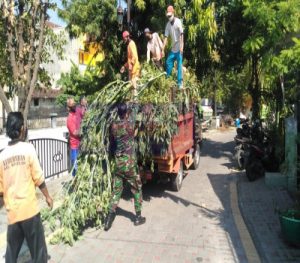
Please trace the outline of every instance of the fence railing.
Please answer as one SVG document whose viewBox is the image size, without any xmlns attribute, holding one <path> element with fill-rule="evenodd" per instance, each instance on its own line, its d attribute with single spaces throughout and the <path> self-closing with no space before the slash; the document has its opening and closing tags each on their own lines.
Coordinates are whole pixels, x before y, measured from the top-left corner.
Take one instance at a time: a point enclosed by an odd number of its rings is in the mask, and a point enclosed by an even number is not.
<svg viewBox="0 0 300 263">
<path fill-rule="evenodd" d="M 70 169 L 69 146 L 67 141 L 60 140 L 56 139 L 44 138 L 37 139 L 32 139 L 28 142 L 33 144 L 35 148 L 42 168 L 44 173 L 44 177 L 47 179 L 65 172 Z M 4 151 L 0 148 L 0 152 Z"/>
<path fill-rule="evenodd" d="M 61 173 L 68 171 L 69 167 L 69 149 L 68 144 L 66 141 L 55 139 L 42 138 L 40 139 L 33 139 L 28 141 L 33 144 L 35 148 L 46 179 L 60 174 Z"/>
</svg>

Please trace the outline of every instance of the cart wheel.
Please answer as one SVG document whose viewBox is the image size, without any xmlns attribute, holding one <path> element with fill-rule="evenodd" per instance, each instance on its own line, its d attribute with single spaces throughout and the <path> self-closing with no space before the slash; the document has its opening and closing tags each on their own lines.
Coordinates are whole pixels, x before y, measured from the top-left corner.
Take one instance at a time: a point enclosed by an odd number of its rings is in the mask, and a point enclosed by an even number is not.
<svg viewBox="0 0 300 263">
<path fill-rule="evenodd" d="M 195 150 L 193 156 L 193 164 L 191 165 L 191 169 L 194 170 L 195 170 L 199 167 L 200 161 L 200 146 L 198 142 L 195 146 Z"/>
<path fill-rule="evenodd" d="M 180 161 L 180 166 L 179 170 L 177 174 L 171 175 L 171 182 L 172 190 L 178 192 L 181 188 L 184 176 L 183 163 L 184 162 Z"/>
</svg>

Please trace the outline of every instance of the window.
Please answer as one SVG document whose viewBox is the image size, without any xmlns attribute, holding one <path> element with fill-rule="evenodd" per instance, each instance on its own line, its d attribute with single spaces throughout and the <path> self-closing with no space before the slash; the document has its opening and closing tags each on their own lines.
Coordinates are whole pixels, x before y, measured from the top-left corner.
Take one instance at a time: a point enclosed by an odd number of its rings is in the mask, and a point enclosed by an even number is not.
<svg viewBox="0 0 300 263">
<path fill-rule="evenodd" d="M 86 53 L 82 50 L 79 50 L 79 64 L 84 65 L 82 64 L 86 64 L 84 62 L 84 53 Z"/>
<path fill-rule="evenodd" d="M 38 98 L 34 98 L 33 103 L 34 103 L 34 107 L 38 107 L 39 105 L 39 99 Z"/>
</svg>

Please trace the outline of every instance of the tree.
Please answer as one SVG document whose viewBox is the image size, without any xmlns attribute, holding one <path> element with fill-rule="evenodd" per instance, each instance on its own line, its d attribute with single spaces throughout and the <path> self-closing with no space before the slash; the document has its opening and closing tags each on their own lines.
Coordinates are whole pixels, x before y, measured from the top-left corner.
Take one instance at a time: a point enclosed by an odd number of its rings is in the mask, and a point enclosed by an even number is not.
<svg viewBox="0 0 300 263">
<path fill-rule="evenodd" d="M 35 88 L 40 85 L 44 85 L 49 82 L 49 76 L 42 67 L 42 63 L 47 63 L 51 62 L 51 57 L 49 52 L 56 52 L 61 58 L 62 52 L 62 46 L 64 43 L 64 39 L 55 35 L 51 28 L 47 27 L 46 23 L 47 17 L 47 9 L 55 7 L 48 0 L 42 1 L 29 1 L 21 0 L 17 1 L 11 0 L 3 0 L 0 4 L 2 15 L 0 19 L 1 28 L 0 31 L 0 49 L 1 61 L 0 84 L 0 98 L 7 112 L 11 111 L 8 101 L 9 96 L 18 95 L 18 109 L 23 113 L 25 121 L 27 120 L 30 103 Z M 5 86 L 10 90 L 7 94 L 4 90 Z"/>
<path fill-rule="evenodd" d="M 255 119 L 259 116 L 260 106 L 260 101 L 262 93 L 262 88 L 261 76 L 268 64 L 268 61 L 272 60 L 272 57 L 277 55 L 281 50 L 285 48 L 287 40 L 300 29 L 300 2 L 296 0 L 281 1 L 275 0 L 272 1 L 260 0 L 251 1 L 247 0 L 243 0 L 244 9 L 243 14 L 250 27 L 250 33 L 247 40 L 244 42 L 243 47 L 245 54 L 250 62 L 251 80 L 248 86 L 249 91 L 253 99 L 253 115 Z M 277 75 L 277 79 L 281 78 Z"/>
<path fill-rule="evenodd" d="M 149 27 L 153 30 L 157 31 L 163 35 L 167 21 L 166 16 L 166 9 L 169 4 L 173 4 L 175 9 L 175 15 L 183 21 L 185 42 L 184 55 L 184 63 L 194 69 L 199 79 L 201 79 L 205 73 L 210 70 L 212 59 L 212 55 L 215 48 L 214 45 L 218 31 L 218 27 L 215 16 L 216 11 L 214 2 L 201 0 L 188 0 L 162 1 L 158 0 L 150 1 L 139 0 L 134 2 L 133 24 L 132 28 L 139 32 L 143 32 L 144 28 Z M 139 44 L 142 48 L 143 34 Z M 141 53 L 145 53 L 145 48 L 139 52 Z"/>
<path fill-rule="evenodd" d="M 59 11 L 60 16 L 67 22 L 67 29 L 71 37 L 77 37 L 81 35 L 86 34 L 91 42 L 96 42 L 100 44 L 101 48 L 100 52 L 104 52 L 105 60 L 100 63 L 102 69 L 106 74 L 106 78 L 103 79 L 103 84 L 110 82 L 115 76 L 117 70 L 119 70 L 121 64 L 125 58 L 121 56 L 126 52 L 121 52 L 122 45 L 120 45 L 121 36 L 118 30 L 117 15 L 116 9 L 117 9 L 115 0 L 98 1 L 99 0 L 73 0 L 71 1 L 63 1 L 64 9 Z M 99 69 L 96 69 L 97 72 Z"/>
<path fill-rule="evenodd" d="M 100 5 L 98 0 L 73 0 L 71 1 L 64 1 L 64 9 L 60 11 L 60 15 L 68 24 L 67 28 L 71 34 L 76 36 L 86 33 L 95 41 L 101 44 L 105 55 L 104 65 L 103 66 L 105 71 L 112 76 L 119 70 L 120 64 L 124 62 L 126 51 L 125 47 L 121 41 L 121 33 L 118 28 L 117 18 L 116 1 L 112 0 L 102 1 Z M 188 1 L 180 0 L 174 0 L 173 4 L 176 10 L 176 16 L 180 17 L 184 22 L 186 42 L 185 54 L 186 62 L 189 66 L 195 67 L 203 62 L 203 58 L 210 58 L 210 54 L 213 49 L 212 43 L 217 31 L 217 27 L 214 16 L 215 9 L 213 4 L 203 0 L 192 0 Z M 129 30 L 137 44 L 141 58 L 146 53 L 145 40 L 143 32 L 146 27 L 150 27 L 154 31 L 164 35 L 165 26 L 167 22 L 166 13 L 167 4 L 171 4 L 167 1 L 156 0 L 150 1 L 138 0 L 133 2 L 131 9 L 132 18 L 129 27 L 126 23 L 123 28 Z M 199 46 L 203 47 L 203 52 L 199 53 Z"/>
<path fill-rule="evenodd" d="M 4 41 L 0 41 L 0 99 L 4 106 L 7 112 L 11 112 L 11 107 L 8 100 L 6 93 L 4 91 L 4 85 L 11 86 L 11 78 L 12 74 L 11 69 L 9 65 L 9 61 L 8 57 L 5 52 L 6 50 L 6 42 Z M 2 18 L 0 21 L 0 38 L 1 40 L 6 39 L 6 37 L 4 27 L 4 21 Z M 3 11 L 1 8 L 0 13 L 1 17 L 3 17 Z"/>
</svg>

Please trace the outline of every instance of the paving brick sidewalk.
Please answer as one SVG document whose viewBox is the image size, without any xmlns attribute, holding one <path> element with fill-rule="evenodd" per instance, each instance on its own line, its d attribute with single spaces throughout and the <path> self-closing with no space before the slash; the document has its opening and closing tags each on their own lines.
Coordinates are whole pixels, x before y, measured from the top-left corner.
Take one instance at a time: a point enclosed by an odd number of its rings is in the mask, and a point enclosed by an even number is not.
<svg viewBox="0 0 300 263">
<path fill-rule="evenodd" d="M 164 185 L 147 185 L 144 189 L 144 196 L 151 199 L 149 203 L 145 200 L 143 213 L 147 219 L 146 224 L 135 228 L 132 223 L 133 215 L 133 203 L 126 193 L 125 199 L 121 200 L 118 215 L 111 230 L 107 233 L 101 230 L 87 229 L 84 234 L 82 240 L 76 242 L 73 248 L 65 245 L 48 246 L 51 258 L 49 262 L 56 263 L 83 262 L 87 263 L 108 262 L 209 262 L 217 263 L 236 262 L 247 262 L 240 238 L 231 213 L 229 193 L 229 185 L 232 180 L 236 180 L 236 176 L 230 172 L 233 145 L 232 141 L 233 133 L 211 133 L 204 143 L 200 168 L 196 171 L 190 171 L 183 183 L 183 187 L 179 193 L 172 192 Z M 27 262 L 23 260 L 19 262 Z"/>
<path fill-rule="evenodd" d="M 300 249 L 296 249 L 287 245 L 283 239 L 280 230 L 280 226 L 278 214 L 275 212 L 275 208 L 285 209 L 291 207 L 293 202 L 287 191 L 281 189 L 275 188 L 272 189 L 267 187 L 264 182 L 264 178 L 254 182 L 248 182 L 243 173 L 238 184 L 239 202 L 246 223 L 250 231 L 263 262 L 275 263 L 280 262 L 300 262 Z"/>
<path fill-rule="evenodd" d="M 73 247 L 62 245 L 48 246 L 51 257 L 50 263 L 72 263 L 82 262 L 86 263 L 133 262 L 187 262 L 210 262 L 215 263 L 248 262 L 231 212 L 229 187 L 231 182 L 237 180 L 237 175 L 231 172 L 233 144 L 232 140 L 234 133 L 230 132 L 212 132 L 207 135 L 207 139 L 203 144 L 200 168 L 196 171 L 190 171 L 183 183 L 183 187 L 179 193 L 170 191 L 166 185 L 145 185 L 144 190 L 144 197 L 151 201 L 145 201 L 143 212 L 147 219 L 146 224 L 135 228 L 132 223 L 133 215 L 133 203 L 129 195 L 125 193 L 125 198 L 121 200 L 117 217 L 112 228 L 109 232 L 93 229 L 86 229 L 82 240 L 76 242 Z M 29 262 L 28 257 L 22 257 L 17 263 Z"/>
</svg>

